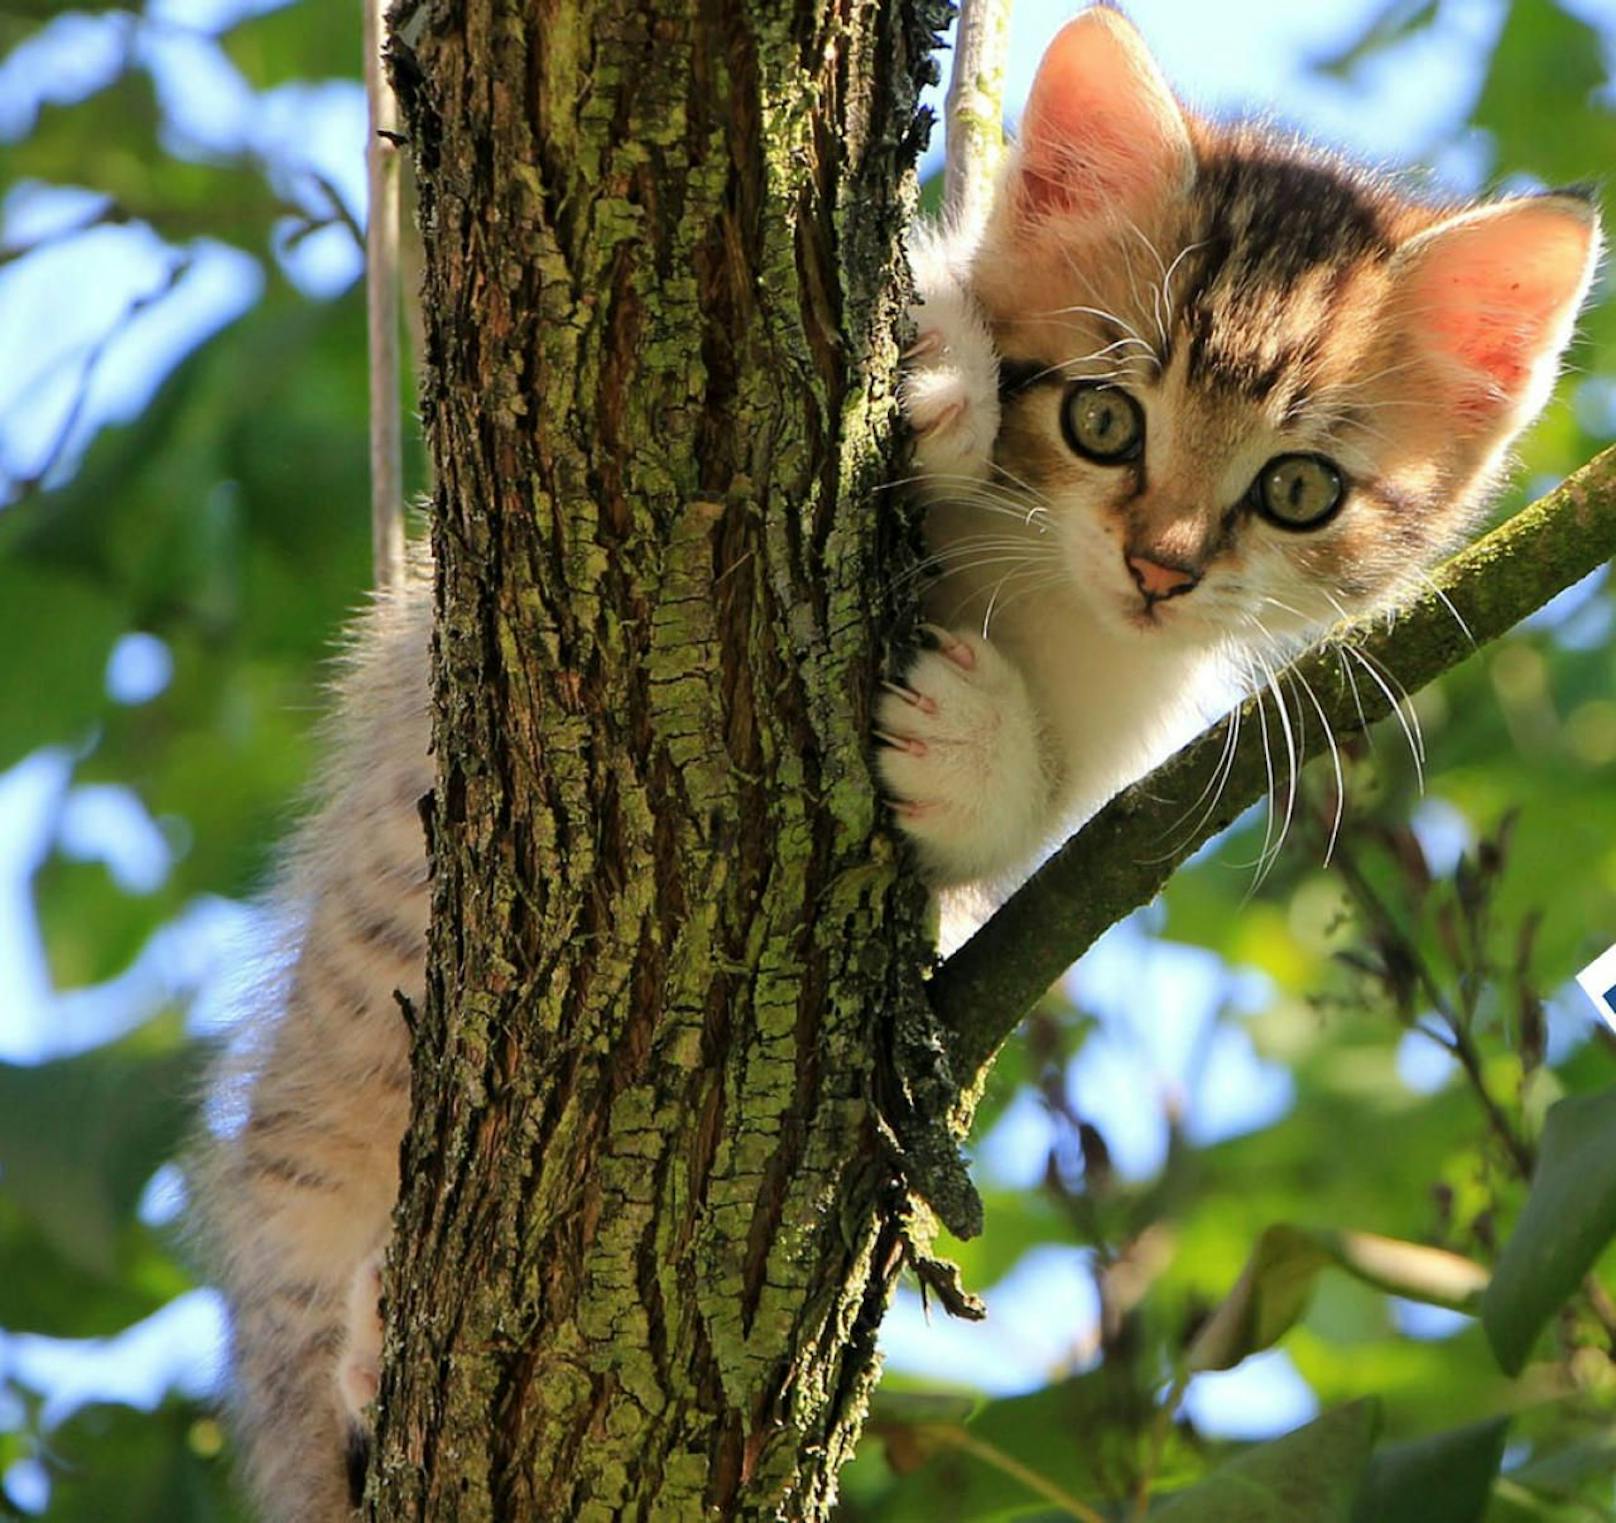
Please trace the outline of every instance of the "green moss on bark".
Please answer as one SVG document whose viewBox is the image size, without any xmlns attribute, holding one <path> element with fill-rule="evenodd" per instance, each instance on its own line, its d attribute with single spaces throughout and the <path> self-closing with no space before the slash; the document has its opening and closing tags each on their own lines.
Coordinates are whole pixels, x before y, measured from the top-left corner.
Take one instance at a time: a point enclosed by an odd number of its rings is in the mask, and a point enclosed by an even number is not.
<svg viewBox="0 0 1616 1523">
<path fill-rule="evenodd" d="M 369 1512 L 381 1520 L 823 1518 L 875 1376 L 874 1333 L 900 1262 L 903 1185 L 877 1141 L 867 1097 L 885 1055 L 884 1012 L 916 998 L 920 896 L 877 831 L 864 739 L 882 626 L 878 498 L 892 422 L 914 95 L 926 37 L 912 5 L 782 8 L 742 2 L 632 14 L 607 0 L 442 0 L 419 15 L 402 78 L 422 187 L 430 366 L 423 405 L 440 481 L 435 507 L 438 596 L 434 927 L 428 1001 L 417 1031 L 398 1243 L 387 1277 L 390 1340 Z"/>
</svg>

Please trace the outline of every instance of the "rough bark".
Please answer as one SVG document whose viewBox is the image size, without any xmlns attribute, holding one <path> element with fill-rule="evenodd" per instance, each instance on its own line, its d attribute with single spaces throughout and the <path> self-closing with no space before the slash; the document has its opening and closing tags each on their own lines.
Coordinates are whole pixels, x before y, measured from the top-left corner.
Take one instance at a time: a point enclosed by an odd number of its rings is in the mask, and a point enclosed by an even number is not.
<svg viewBox="0 0 1616 1523">
<path fill-rule="evenodd" d="M 880 831 L 864 738 L 883 622 L 877 485 L 891 428 L 915 91 L 928 39 L 920 0 L 875 4 L 570 0 L 433 0 L 395 13 L 395 64 L 421 187 L 427 327 L 424 415 L 436 469 L 438 787 L 426 811 L 436 870 L 428 1001 L 414 1020 L 414 1094 L 396 1246 L 386 1278 L 389 1346 L 367 1515 L 381 1521 L 823 1518 L 876 1371 L 874 1334 L 903 1255 L 905 1192 L 871 1104 L 889 1045 L 884 1014 L 915 999 L 921 900 Z"/>
<path fill-rule="evenodd" d="M 952 1029 L 953 1083 L 919 999 L 918 895 L 879 828 L 863 738 L 885 616 L 879 484 L 890 425 L 913 93 L 925 42 L 923 0 L 784 8 L 743 0 L 631 11 L 614 0 L 425 0 L 397 15 L 399 73 L 422 190 L 428 331 L 425 415 L 437 471 L 439 783 L 428 810 L 437 871 L 428 1001 L 415 1020 L 415 1098 L 388 1299 L 389 1349 L 368 1515 L 377 1520 L 824 1518 L 875 1376 L 875 1331 L 910 1243 L 914 1159 L 937 1197 L 937 1135 L 904 1132 L 904 1106 L 963 1123 L 987 1063 L 1023 1008 L 1101 929 L 1153 894 L 1180 859 L 1267 782 L 1258 747 L 1236 749 L 1224 802 L 1162 858 L 1162 830 L 1199 786 L 1221 743 L 1205 740 L 1102 813 L 933 983 L 936 1007 Z M 1612 550 L 1608 463 L 1456 565 L 1445 586 L 1481 640 Z M 1468 647 L 1433 597 L 1399 636 L 1399 675 L 1412 687 L 1460 660 Z M 1318 661 L 1308 671 L 1338 725 L 1386 707 L 1378 688 L 1329 685 Z"/>
</svg>

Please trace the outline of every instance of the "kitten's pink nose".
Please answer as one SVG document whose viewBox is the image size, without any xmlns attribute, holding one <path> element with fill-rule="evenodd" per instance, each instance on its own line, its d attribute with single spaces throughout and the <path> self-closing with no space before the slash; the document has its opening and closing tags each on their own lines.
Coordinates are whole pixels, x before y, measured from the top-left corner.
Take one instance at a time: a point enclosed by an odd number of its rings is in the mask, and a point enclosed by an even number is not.
<svg viewBox="0 0 1616 1523">
<path fill-rule="evenodd" d="M 1180 567 L 1165 564 L 1141 555 L 1127 555 L 1126 563 L 1135 581 L 1147 598 L 1153 602 L 1190 590 L 1199 580 L 1198 574 Z"/>
</svg>

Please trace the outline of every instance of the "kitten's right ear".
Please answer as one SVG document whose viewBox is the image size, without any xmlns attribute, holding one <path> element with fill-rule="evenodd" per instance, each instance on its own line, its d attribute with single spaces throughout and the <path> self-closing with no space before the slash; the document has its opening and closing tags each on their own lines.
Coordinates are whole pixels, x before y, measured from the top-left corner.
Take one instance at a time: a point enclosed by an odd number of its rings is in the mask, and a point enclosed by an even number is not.
<svg viewBox="0 0 1616 1523">
<path fill-rule="evenodd" d="M 1595 206 L 1573 193 L 1550 193 L 1480 206 L 1446 219 L 1407 242 L 1393 258 L 1392 322 L 1416 347 L 1423 383 L 1433 404 L 1444 406 L 1461 433 L 1521 426 L 1543 405 L 1553 384 L 1559 360 L 1592 279 L 1600 250 L 1600 228 Z"/>
<path fill-rule="evenodd" d="M 1013 186 L 1021 212 L 1038 220 L 1063 213 L 1083 218 L 1119 213 L 1127 217 L 1186 187 L 1193 173 L 1193 150 L 1184 116 L 1137 30 L 1119 11 L 1097 4 L 1063 26 L 1041 59 L 1022 122 Z"/>
</svg>

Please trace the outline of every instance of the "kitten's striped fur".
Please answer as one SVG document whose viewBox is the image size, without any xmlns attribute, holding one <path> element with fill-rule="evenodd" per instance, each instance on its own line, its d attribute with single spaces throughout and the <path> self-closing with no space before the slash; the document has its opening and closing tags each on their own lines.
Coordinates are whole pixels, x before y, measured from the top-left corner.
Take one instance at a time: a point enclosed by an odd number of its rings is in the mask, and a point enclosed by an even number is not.
<svg viewBox="0 0 1616 1523">
<path fill-rule="evenodd" d="M 1585 197 L 1561 194 L 1474 206 L 1416 199 L 1390 181 L 1260 127 L 1203 123 L 1179 108 L 1134 29 L 1114 10 L 1097 6 L 1067 25 L 1046 54 L 994 207 L 981 233 L 955 232 L 922 248 L 920 336 L 908 389 L 935 581 L 925 600 L 942 648 L 921 652 L 878 710 L 882 778 L 936 883 L 977 888 L 1015 879 L 1044 847 L 1193 735 L 1240 690 L 1264 685 L 1293 650 L 1342 618 L 1398 601 L 1475 526 L 1514 438 L 1546 401 L 1599 251 L 1597 216 Z M 1306 458 L 1345 484 L 1340 509 L 1304 529 L 1277 525 L 1258 510 L 1256 492 L 1274 462 Z M 1071 440 L 1067 408 L 1097 385 L 1135 411 L 1138 453 L 1109 462 L 1086 456 Z"/>
<path fill-rule="evenodd" d="M 364 1405 L 373 1395 L 379 1344 L 374 1266 L 388 1234 L 409 1097 L 408 1039 L 395 991 L 418 1003 L 424 996 L 428 860 L 418 802 L 431 787 L 427 675 L 431 606 L 426 566 L 417 564 L 402 591 L 381 597 L 357 623 L 334 693 L 334 717 L 326 736 L 328 762 L 310 816 L 292 840 L 276 901 L 300 924 L 285 951 L 294 958 L 282 989 L 267 979 L 245 1051 L 233 1054 L 220 1091 L 231 1134 L 211 1144 L 202 1181 L 205 1212 L 233 1322 L 234 1409 L 248 1477 L 267 1523 L 327 1523 L 350 1516 Z M 243 1084 L 250 1084 L 244 1114 L 231 1115 Z"/>
<path fill-rule="evenodd" d="M 1390 599 L 1469 527 L 1511 439 L 1543 402 L 1598 249 L 1592 210 L 1568 197 L 1467 210 L 1415 202 L 1376 178 L 1256 129 L 1218 130 L 1179 111 L 1133 30 L 1111 9 L 1092 9 L 1066 28 L 1044 59 L 1019 145 L 986 228 L 924 239 L 916 252 L 920 334 L 905 387 L 937 580 L 925 599 L 937 637 L 885 696 L 878 719 L 881 777 L 934 882 L 958 887 L 1014 877 L 1047 842 L 1200 728 L 1235 678 L 1257 680 L 1265 663 L 1345 613 Z M 375 1265 L 387 1238 L 408 1099 L 408 1041 L 394 991 L 419 1002 L 425 981 L 426 853 L 416 802 L 431 786 L 426 690 L 431 607 L 424 566 L 359 621 L 338 685 L 326 772 L 276 898 L 302 928 L 288 939 L 289 978 L 264 980 L 247 1047 L 220 1092 L 242 1112 L 211 1146 L 202 1193 L 233 1315 L 238 1426 L 264 1523 L 340 1523 L 352 1513 L 350 1438 L 362 1436 L 380 1348 Z M 1280 532 L 1253 517 L 1247 489 L 1266 458 L 1290 450 L 1330 456 L 1353 484 L 1345 508 L 1316 532 Z M 1085 379 L 1134 394 L 1147 432 L 1136 460 L 1105 466 L 1073 453 L 1063 409 Z M 1525 289 L 1498 282 L 1499 244 L 1519 243 Z"/>
</svg>

